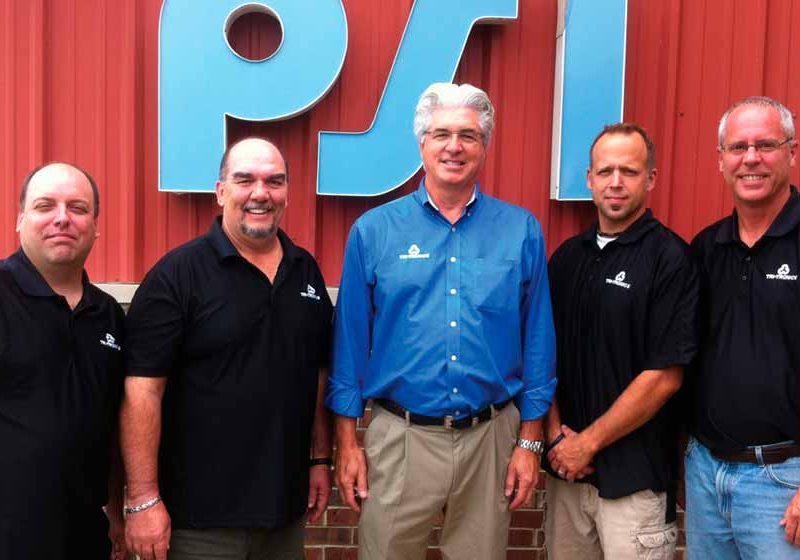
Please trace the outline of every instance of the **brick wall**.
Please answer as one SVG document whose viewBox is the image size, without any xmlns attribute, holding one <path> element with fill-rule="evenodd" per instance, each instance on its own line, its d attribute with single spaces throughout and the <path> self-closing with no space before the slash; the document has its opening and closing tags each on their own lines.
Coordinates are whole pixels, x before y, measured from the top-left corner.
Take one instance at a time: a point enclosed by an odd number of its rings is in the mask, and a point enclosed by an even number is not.
<svg viewBox="0 0 800 560">
<path fill-rule="evenodd" d="M 357 556 L 357 514 L 342 503 L 335 488 L 329 506 L 318 524 L 306 527 L 306 560 L 355 560 Z M 545 498 L 544 483 L 545 475 L 542 471 L 532 506 L 512 513 L 507 556 L 507 560 L 545 560 L 543 523 Z M 426 560 L 442 559 L 438 547 L 438 540 L 440 533 L 440 523 L 432 531 Z M 679 539 L 679 550 L 674 557 L 678 560 L 683 560 L 684 556 L 683 546 L 684 538 L 682 529 L 683 513 L 678 512 L 678 521 L 681 528 Z M 358 424 L 358 437 L 363 442 L 363 433 L 372 415 L 369 407 Z"/>
</svg>

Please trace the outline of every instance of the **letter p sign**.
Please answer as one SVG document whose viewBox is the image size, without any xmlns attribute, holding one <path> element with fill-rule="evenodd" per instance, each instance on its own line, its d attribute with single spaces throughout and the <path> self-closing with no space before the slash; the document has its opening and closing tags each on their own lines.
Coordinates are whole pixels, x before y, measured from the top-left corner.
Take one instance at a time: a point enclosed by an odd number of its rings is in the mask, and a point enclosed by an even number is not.
<svg viewBox="0 0 800 560">
<path fill-rule="evenodd" d="M 347 24 L 342 0 L 265 0 L 261 2 L 244 2 L 240 0 L 165 0 L 161 13 L 159 87 L 159 191 L 202 192 L 213 190 L 213 182 L 225 143 L 225 115 L 245 120 L 261 121 L 286 119 L 308 110 L 323 97 L 334 84 L 342 68 L 347 47 Z M 273 15 L 281 24 L 284 39 L 275 54 L 263 61 L 245 60 L 233 51 L 227 40 L 226 30 L 241 14 L 260 10 Z"/>
</svg>

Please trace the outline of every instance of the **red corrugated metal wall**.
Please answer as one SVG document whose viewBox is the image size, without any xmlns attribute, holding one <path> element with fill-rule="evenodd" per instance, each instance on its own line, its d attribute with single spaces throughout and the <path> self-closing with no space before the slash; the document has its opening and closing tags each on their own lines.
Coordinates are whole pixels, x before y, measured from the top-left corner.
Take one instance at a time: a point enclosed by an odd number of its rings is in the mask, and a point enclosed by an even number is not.
<svg viewBox="0 0 800 560">
<path fill-rule="evenodd" d="M 159 0 L 0 0 L 0 253 L 7 254 L 18 245 L 14 230 L 20 181 L 32 166 L 53 159 L 75 162 L 93 173 L 102 187 L 101 237 L 87 266 L 94 281 L 137 281 L 166 250 L 205 231 L 217 209 L 210 195 L 176 195 L 157 192 L 157 73 Z M 714 136 L 719 115 L 735 98 L 762 93 L 779 98 L 797 111 L 800 106 L 800 62 L 790 54 L 800 52 L 800 0 L 629 0 L 625 117 L 645 124 L 657 141 L 660 175 L 651 203 L 657 215 L 686 238 L 730 210 L 731 200 L 717 170 Z M 519 0 L 519 19 L 506 25 L 477 27 L 470 38 L 456 78 L 486 88 L 498 108 L 497 130 L 482 179 L 485 191 L 526 207 L 541 218 L 551 250 L 590 221 L 591 204 L 554 202 L 548 199 L 557 0 Z M 329 284 L 338 284 L 344 240 L 352 221 L 365 210 L 409 190 L 409 185 L 389 195 L 367 200 L 317 197 L 314 190 L 318 130 L 363 131 L 371 122 L 413 0 L 344 0 L 349 27 L 349 47 L 343 72 L 333 90 L 311 111 L 290 121 L 250 127 L 234 122 L 232 137 L 255 131 L 268 133 L 281 147 L 292 166 L 291 202 L 284 227 L 296 240 L 317 255 Z M 240 42 L 258 49 L 260 31 L 242 26 Z"/>
</svg>

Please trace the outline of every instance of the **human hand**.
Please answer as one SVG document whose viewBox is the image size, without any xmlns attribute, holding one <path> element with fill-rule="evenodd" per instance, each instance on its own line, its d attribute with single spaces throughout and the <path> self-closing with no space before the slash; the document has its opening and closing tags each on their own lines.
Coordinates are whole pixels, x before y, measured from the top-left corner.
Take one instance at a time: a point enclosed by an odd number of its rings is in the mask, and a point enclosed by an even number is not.
<svg viewBox="0 0 800 560">
<path fill-rule="evenodd" d="M 366 458 L 362 449 L 357 446 L 337 447 L 335 475 L 340 495 L 345 504 L 357 512 L 361 512 L 360 501 L 368 498 L 367 468 Z"/>
<path fill-rule="evenodd" d="M 548 451 L 548 459 L 552 468 L 558 472 L 559 476 L 571 482 L 577 479 L 581 479 L 595 471 L 591 464 L 596 450 L 582 433 L 577 433 L 566 425 L 561 426 L 564 438 Z"/>
<path fill-rule="evenodd" d="M 784 528 L 786 541 L 796 547 L 800 547 L 800 491 L 798 491 L 791 500 L 779 524 Z"/>
<path fill-rule="evenodd" d="M 509 510 L 513 511 L 523 506 L 530 504 L 538 481 L 540 462 L 539 455 L 531 451 L 515 446 L 508 466 L 504 492 L 505 496 L 513 499 L 509 505 Z M 516 487 L 516 495 L 514 493 Z"/>
<path fill-rule="evenodd" d="M 171 520 L 164 503 L 161 502 L 150 508 L 136 513 L 128 514 L 126 519 L 125 534 L 126 544 L 129 551 L 138 556 L 140 560 L 166 560 L 171 534 Z"/>
<path fill-rule="evenodd" d="M 327 464 L 310 466 L 309 481 L 308 510 L 308 522 L 313 524 L 317 522 L 327 507 L 331 491 L 331 479 L 330 468 Z"/>
</svg>

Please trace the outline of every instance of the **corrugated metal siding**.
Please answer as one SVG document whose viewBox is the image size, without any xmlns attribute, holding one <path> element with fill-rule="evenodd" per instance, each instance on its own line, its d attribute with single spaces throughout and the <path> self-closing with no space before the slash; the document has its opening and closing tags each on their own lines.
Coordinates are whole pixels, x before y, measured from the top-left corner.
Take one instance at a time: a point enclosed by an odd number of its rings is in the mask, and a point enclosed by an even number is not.
<svg viewBox="0 0 800 560">
<path fill-rule="evenodd" d="M 7 254 L 18 245 L 14 230 L 20 181 L 32 166 L 54 159 L 72 161 L 90 170 L 102 188 L 101 236 L 87 266 L 94 281 L 137 281 L 166 250 L 205 231 L 217 208 L 211 195 L 176 195 L 157 192 L 157 73 L 159 0 L 0 0 L 0 253 Z M 800 52 L 800 0 L 630 0 L 625 113 L 651 130 L 657 144 L 660 175 L 651 202 L 656 214 L 686 238 L 729 211 L 732 201 L 718 173 L 715 146 L 717 118 L 732 101 L 745 95 L 764 94 L 779 98 L 797 111 L 800 106 L 800 62 L 790 54 Z M 456 79 L 485 87 L 498 107 L 497 130 L 482 179 L 486 191 L 529 208 L 543 222 L 550 251 L 593 219 L 591 203 L 558 203 L 548 199 L 556 13 L 556 0 L 519 0 L 519 20 L 501 26 L 479 26 L 472 33 Z M 314 193 L 318 130 L 362 131 L 371 123 L 413 1 L 345 0 L 350 40 L 345 67 L 335 87 L 312 111 L 290 121 L 261 125 L 232 124 L 231 138 L 254 132 L 266 133 L 280 145 L 291 165 L 291 202 L 284 228 L 318 257 L 329 284 L 338 284 L 343 247 L 350 223 L 365 210 L 410 190 L 417 179 L 392 194 L 368 200 L 319 197 Z M 262 49 L 265 41 L 252 26 L 240 26 L 237 42 L 245 48 Z"/>
</svg>

